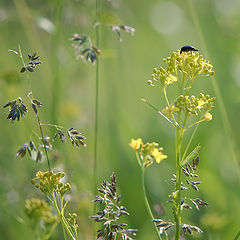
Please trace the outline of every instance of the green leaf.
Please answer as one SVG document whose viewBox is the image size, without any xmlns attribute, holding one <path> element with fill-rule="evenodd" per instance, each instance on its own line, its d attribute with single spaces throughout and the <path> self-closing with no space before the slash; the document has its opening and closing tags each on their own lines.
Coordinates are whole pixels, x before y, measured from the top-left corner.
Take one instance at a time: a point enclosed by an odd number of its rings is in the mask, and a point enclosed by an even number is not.
<svg viewBox="0 0 240 240">
<path fill-rule="evenodd" d="M 238 240 L 240 236 L 240 229 L 239 231 L 235 237 L 234 240 Z"/>
<path fill-rule="evenodd" d="M 146 100 L 145 99 L 141 99 L 142 101 L 146 103 L 154 110 L 159 114 L 166 120 L 171 124 L 172 124 L 173 128 L 174 127 L 178 126 L 177 122 L 175 123 L 173 122 L 168 118 L 160 111 L 152 104 Z"/>
<path fill-rule="evenodd" d="M 180 163 L 181 167 L 185 165 L 188 161 L 194 158 L 198 153 L 201 147 L 199 144 L 198 146 L 196 146 L 192 152 L 184 159 L 182 159 L 182 161 Z"/>
</svg>

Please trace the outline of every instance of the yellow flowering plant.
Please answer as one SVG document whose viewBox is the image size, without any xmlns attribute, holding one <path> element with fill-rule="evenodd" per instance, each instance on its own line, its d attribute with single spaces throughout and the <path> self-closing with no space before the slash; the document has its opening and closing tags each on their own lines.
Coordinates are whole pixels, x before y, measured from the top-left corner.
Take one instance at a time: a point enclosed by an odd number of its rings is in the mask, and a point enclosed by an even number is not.
<svg viewBox="0 0 240 240">
<path fill-rule="evenodd" d="M 142 140 L 141 138 L 135 139 L 137 140 L 132 139 L 130 144 L 129 144 L 136 152 L 137 157 L 140 167 L 145 168 L 151 165 L 154 161 L 155 159 L 156 163 L 160 163 L 162 160 L 167 158 L 167 155 L 164 155 L 162 152 L 163 148 L 158 146 L 160 145 L 159 144 L 154 142 L 150 143 L 143 144 Z"/>
<path fill-rule="evenodd" d="M 209 204 L 198 198 L 195 199 L 191 198 L 183 197 L 182 191 L 188 189 L 188 186 L 192 186 L 193 190 L 199 191 L 198 185 L 202 182 L 195 180 L 198 178 L 197 171 L 197 167 L 199 163 L 199 153 L 200 145 L 196 146 L 189 154 L 189 148 L 200 123 L 207 122 L 212 120 L 212 115 L 210 112 L 213 108 L 215 98 L 211 97 L 207 94 L 201 93 L 197 96 L 191 94 L 194 83 L 199 77 L 208 77 L 214 75 L 213 66 L 193 47 L 186 46 L 172 53 L 170 57 L 164 58 L 163 61 L 167 67 L 154 68 L 152 78 L 147 81 L 148 85 L 160 88 L 167 106 L 160 110 L 148 101 L 141 99 L 146 103 L 173 126 L 175 131 L 176 172 L 171 180 L 174 182 L 174 190 L 170 196 L 170 201 L 172 204 L 174 222 L 167 222 L 161 219 L 154 219 L 151 209 L 146 196 L 145 187 L 143 188 L 148 211 L 156 227 L 159 239 L 168 239 L 167 230 L 175 228 L 175 240 L 179 240 L 182 233 L 188 233 L 190 234 L 203 232 L 196 226 L 182 223 L 182 213 L 183 209 L 191 209 L 193 207 L 199 209 L 199 206 L 206 206 Z M 162 154 L 162 149 L 155 143 L 151 143 L 143 144 L 140 138 L 136 140 L 132 139 L 130 146 L 135 150 L 139 164 L 143 169 L 152 164 L 154 159 L 158 164 L 168 156 Z M 176 87 L 180 94 L 171 100 L 168 99 L 167 90 L 169 86 Z M 193 127 L 195 128 L 186 144 L 185 150 L 183 147 L 184 133 Z M 182 173 L 185 174 L 187 186 L 182 183 Z M 144 176 L 143 178 L 143 187 L 144 185 Z"/>
<path fill-rule="evenodd" d="M 64 172 L 55 173 L 52 170 L 48 171 L 39 171 L 36 173 L 36 177 L 32 179 L 32 184 L 36 187 L 42 192 L 46 195 L 52 204 L 62 225 L 63 230 L 64 234 L 64 239 L 68 239 L 75 240 L 77 239 L 77 234 L 78 224 L 76 223 L 76 219 L 77 215 L 75 213 L 71 214 L 69 212 L 68 217 L 65 217 L 65 210 L 68 202 L 69 201 L 64 198 L 66 193 L 71 190 L 71 185 L 68 183 L 63 183 L 62 180 L 65 176 Z"/>
<path fill-rule="evenodd" d="M 160 145 L 159 144 L 155 142 L 150 143 L 148 142 L 144 144 L 141 138 L 137 138 L 139 139 L 131 139 L 131 141 L 129 144 L 132 149 L 135 150 L 137 159 L 140 167 L 141 168 L 142 182 L 141 180 L 142 189 L 144 196 L 145 203 L 147 208 L 148 212 L 152 219 L 154 218 L 151 209 L 146 193 L 145 184 L 145 169 L 154 163 L 154 161 L 158 164 L 163 160 L 167 158 L 167 155 L 163 154 L 163 148 L 158 146 Z M 158 225 L 159 224 L 155 223 L 155 227 L 159 237 L 161 240 L 161 235 L 166 233 L 161 233 L 158 229 Z"/>
<path fill-rule="evenodd" d="M 59 222 L 58 217 L 52 213 L 52 208 L 45 200 L 36 198 L 31 198 L 33 199 L 27 199 L 25 205 L 25 213 L 28 219 L 29 224 L 32 228 L 35 236 L 35 239 L 40 240 L 48 240 L 52 235 Z"/>
</svg>

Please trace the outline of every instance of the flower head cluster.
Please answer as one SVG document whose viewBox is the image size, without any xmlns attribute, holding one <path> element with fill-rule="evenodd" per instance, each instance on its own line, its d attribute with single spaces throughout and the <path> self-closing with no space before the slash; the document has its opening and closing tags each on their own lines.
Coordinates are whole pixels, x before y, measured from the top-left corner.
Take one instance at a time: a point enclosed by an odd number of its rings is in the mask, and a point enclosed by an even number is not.
<svg viewBox="0 0 240 240">
<path fill-rule="evenodd" d="M 55 173 L 51 170 L 52 171 L 47 171 L 45 172 L 39 171 L 36 173 L 36 177 L 32 179 L 32 183 L 44 193 L 46 194 L 47 193 L 52 194 L 54 190 L 62 196 L 64 196 L 65 193 L 71 189 L 71 185 L 68 183 L 64 184 L 60 181 L 65 175 L 65 173 L 63 172 Z"/>
<path fill-rule="evenodd" d="M 26 200 L 25 209 L 25 213 L 31 222 L 35 223 L 40 223 L 40 220 L 44 225 L 46 227 L 49 225 L 51 225 L 58 221 L 56 216 L 52 214 L 52 209 L 48 203 L 45 200 L 34 198 L 30 199 L 28 199 Z"/>
<path fill-rule="evenodd" d="M 148 84 L 153 86 L 159 82 L 161 83 L 162 87 L 164 87 L 168 85 L 172 84 L 177 81 L 177 80 L 176 76 L 173 75 L 173 71 L 172 73 L 168 71 L 162 67 L 158 68 L 160 69 L 154 68 L 152 76 L 152 80 L 148 80 Z"/>
<path fill-rule="evenodd" d="M 121 30 L 126 31 L 124 32 L 129 33 L 133 36 L 135 32 L 135 29 L 132 27 L 125 25 L 119 25 L 121 26 L 111 24 L 110 28 L 117 33 L 118 39 L 121 43 L 122 41 L 121 34 Z"/>
<path fill-rule="evenodd" d="M 7 119 L 12 119 L 12 122 L 17 119 L 19 121 L 21 117 L 25 115 L 28 111 L 26 106 L 25 106 L 21 97 L 18 98 L 18 99 L 11 101 L 4 105 L 3 108 L 9 107 L 9 113 Z"/>
<path fill-rule="evenodd" d="M 172 118 L 174 114 L 175 113 L 179 112 L 183 112 L 197 116 L 199 112 L 205 114 L 205 119 L 206 121 L 210 121 L 212 119 L 212 115 L 208 112 L 213 108 L 213 105 L 215 100 L 214 96 L 212 99 L 209 95 L 205 95 L 202 93 L 200 93 L 198 98 L 194 96 L 189 97 L 188 95 L 186 96 L 180 95 L 173 104 L 168 106 L 164 109 L 163 108 L 162 113 L 166 115 L 168 118 Z"/>
<path fill-rule="evenodd" d="M 102 55 L 101 54 L 100 50 L 95 46 L 92 43 L 90 36 L 82 35 L 75 33 L 71 39 L 70 40 L 74 42 L 72 45 L 74 47 L 76 56 L 77 56 L 77 59 L 80 58 L 85 62 L 89 62 L 89 61 L 93 64 L 98 60 L 98 56 Z"/>
<path fill-rule="evenodd" d="M 77 233 L 78 225 L 76 221 L 77 214 L 73 213 L 69 213 L 68 217 L 66 219 L 64 213 L 68 202 L 67 200 L 64 204 L 64 199 L 66 192 L 68 192 L 71 188 L 70 184 L 68 183 L 65 184 L 61 182 L 62 178 L 66 176 L 64 172 L 55 173 L 51 170 L 52 171 L 47 171 L 45 172 L 39 171 L 36 173 L 36 177 L 32 179 L 32 184 L 33 184 L 38 188 L 49 198 L 55 209 L 58 214 L 58 217 L 67 233 L 70 237 L 72 239 L 77 239 Z"/>
<path fill-rule="evenodd" d="M 132 139 L 130 144 L 129 144 L 133 149 L 137 151 L 137 154 L 140 166 L 145 168 L 152 164 L 154 161 L 155 159 L 156 163 L 160 163 L 162 160 L 167 158 L 167 155 L 164 155 L 162 152 L 163 148 L 158 146 L 160 145 L 159 144 L 154 142 L 145 144 L 143 143 L 141 138 L 139 138 L 136 140 Z"/>
<path fill-rule="evenodd" d="M 34 69 L 42 63 L 40 60 L 40 56 L 37 56 L 36 52 L 32 53 L 34 54 L 28 53 L 28 57 L 29 61 L 27 65 L 22 67 L 20 71 L 22 73 L 26 71 L 26 70 L 30 72 L 34 72 Z"/>
<path fill-rule="evenodd" d="M 87 139 L 86 138 L 86 137 L 82 135 L 83 134 L 79 132 L 79 131 L 72 128 L 69 128 L 67 132 L 68 135 L 73 146 L 75 146 L 79 148 L 81 144 L 84 147 L 86 147 L 86 144 L 82 141 Z M 61 140 L 61 135 L 59 135 L 60 137 Z"/>
<path fill-rule="evenodd" d="M 175 82 L 180 81 L 179 85 L 183 86 L 185 87 L 188 82 L 190 87 L 194 81 L 197 77 L 201 75 L 208 76 L 214 75 L 213 67 L 208 61 L 204 60 L 203 56 L 196 52 L 182 52 L 181 54 L 179 50 L 177 52 L 173 52 L 171 56 L 162 60 L 167 64 L 167 68 L 160 67 L 159 69 L 155 68 L 152 75 L 152 80 L 148 80 L 149 85 L 154 85 L 160 82 L 163 88 L 164 87 Z M 177 80 L 180 71 L 183 75 L 182 79 Z"/>
<path fill-rule="evenodd" d="M 97 239 L 103 237 L 110 240 L 117 239 L 117 236 L 121 236 L 121 240 L 132 240 L 132 238 L 128 236 L 130 234 L 134 236 L 136 235 L 136 229 L 127 229 L 127 224 L 123 223 L 119 223 L 119 220 L 122 215 L 129 215 L 125 207 L 120 205 L 120 196 L 117 195 L 116 188 L 116 178 L 114 172 L 111 177 L 111 182 L 104 180 L 102 184 L 100 189 L 98 189 L 99 195 L 98 194 L 93 202 L 98 202 L 102 205 L 104 205 L 104 209 L 96 214 L 98 215 L 92 216 L 91 217 L 94 221 L 103 223 L 102 228 L 97 231 Z"/>
<path fill-rule="evenodd" d="M 76 220 L 77 216 L 77 214 L 75 213 L 68 213 L 68 217 L 66 218 L 70 227 L 73 229 L 75 236 L 77 236 L 77 230 L 79 226 L 78 225 Z"/>
<path fill-rule="evenodd" d="M 42 151 L 38 148 L 36 150 L 36 147 L 33 141 L 31 139 L 29 143 L 28 142 L 24 143 L 23 147 L 22 147 L 17 151 L 16 156 L 17 158 L 19 155 L 22 160 L 25 156 L 27 152 L 29 156 L 29 157 L 34 160 L 36 160 L 36 162 L 40 162 L 42 160 L 43 156 L 43 155 Z"/>
</svg>

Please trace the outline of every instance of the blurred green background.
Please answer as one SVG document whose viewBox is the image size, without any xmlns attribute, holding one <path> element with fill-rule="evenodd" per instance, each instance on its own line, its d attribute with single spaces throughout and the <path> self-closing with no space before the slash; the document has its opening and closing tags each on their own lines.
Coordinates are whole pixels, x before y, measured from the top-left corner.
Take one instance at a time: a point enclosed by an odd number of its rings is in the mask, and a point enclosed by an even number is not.
<svg viewBox="0 0 240 240">
<path fill-rule="evenodd" d="M 160 90 L 148 86 L 146 82 L 151 76 L 153 68 L 161 66 L 163 58 L 185 45 L 194 45 L 203 55 L 204 51 L 203 38 L 208 52 L 204 57 L 210 60 L 216 73 L 216 82 L 222 98 L 216 100 L 212 122 L 201 124 L 191 147 L 201 143 L 199 174 L 202 182 L 198 196 L 211 204 L 200 211 L 195 210 L 189 211 L 184 215 L 185 222 L 197 225 L 205 231 L 202 235 L 185 239 L 214 239 L 232 240 L 240 228 L 239 154 L 240 130 L 239 120 L 240 116 L 240 4 L 239 0 L 166 1 L 158 0 L 138 1 L 112 0 L 112 6 L 106 1 L 100 0 L 100 14 L 108 16 L 116 14 L 122 23 L 134 27 L 136 31 L 133 37 L 126 33 L 122 33 L 123 42 L 117 41 L 117 34 L 107 26 L 100 26 L 100 48 L 102 52 L 100 63 L 99 96 L 98 183 L 110 176 L 113 171 L 116 173 L 123 204 L 131 214 L 126 220 L 131 227 L 139 229 L 136 239 L 156 239 L 154 229 L 145 208 L 140 181 L 140 170 L 133 151 L 128 145 L 132 138 L 142 137 L 144 141 L 158 141 L 168 156 L 160 165 L 154 165 L 148 168 L 146 174 L 147 192 L 156 217 L 171 218 L 172 212 L 167 200 L 173 188 L 169 180 L 175 170 L 174 133 L 170 125 L 139 99 L 145 98 L 161 109 L 165 106 Z M 37 51 L 43 63 L 34 73 L 30 74 L 32 90 L 35 97 L 45 104 L 40 111 L 42 122 L 53 123 L 78 129 L 87 137 L 87 148 L 74 149 L 70 143 L 62 144 L 55 141 L 51 159 L 55 170 L 64 170 L 73 188 L 69 209 L 74 209 L 78 215 L 80 239 L 93 239 L 93 224 L 89 218 L 93 213 L 93 157 L 95 82 L 95 67 L 76 59 L 70 39 L 74 33 L 88 33 L 93 31 L 92 37 L 94 41 L 95 0 L 47 0 L 43 1 L 11 0 L 0 0 L 0 102 L 2 106 L 9 101 L 19 96 L 25 97 L 30 89 L 28 80 L 25 74 L 20 74 L 21 60 L 7 49 L 18 50 L 19 43 L 25 58 L 27 53 Z M 11 123 L 7 118 L 7 109 L 1 109 L 0 117 L 0 239 L 34 239 L 34 235 L 28 225 L 24 211 L 25 199 L 33 197 L 45 198 L 30 182 L 38 169 L 47 170 L 47 163 L 38 164 L 26 157 L 22 161 L 15 157 L 17 150 L 34 135 L 33 131 L 39 132 L 35 117 L 31 111 L 19 122 Z M 204 78 L 196 83 L 197 90 L 216 96 L 210 78 Z M 229 123 L 222 116 L 221 100 L 223 101 Z M 52 239 L 63 239 L 60 226 Z M 193 20 L 194 8 L 199 19 L 200 27 Z M 226 123 L 233 130 L 228 137 L 224 127 Z M 45 127 L 46 134 L 51 135 L 53 130 Z M 230 146 L 234 144 L 234 152 Z"/>
</svg>

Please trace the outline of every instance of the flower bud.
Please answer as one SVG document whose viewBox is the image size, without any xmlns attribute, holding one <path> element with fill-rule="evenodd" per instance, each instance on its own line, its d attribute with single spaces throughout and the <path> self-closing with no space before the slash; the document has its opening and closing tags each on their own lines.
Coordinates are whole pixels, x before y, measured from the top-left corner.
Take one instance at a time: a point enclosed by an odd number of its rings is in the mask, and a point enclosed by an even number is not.
<svg viewBox="0 0 240 240">
<path fill-rule="evenodd" d="M 211 121 L 212 119 L 212 115 L 209 113 L 205 113 L 204 117 L 205 119 L 205 121 Z"/>
</svg>

